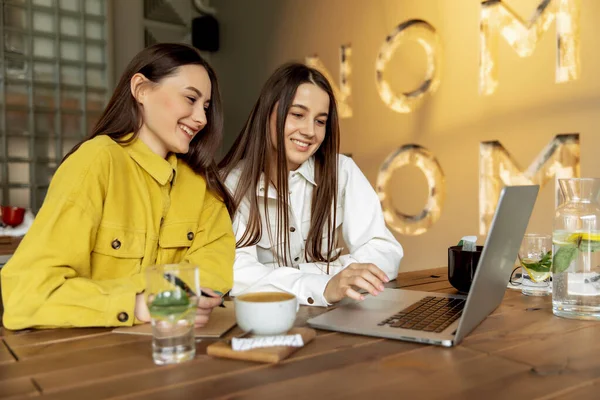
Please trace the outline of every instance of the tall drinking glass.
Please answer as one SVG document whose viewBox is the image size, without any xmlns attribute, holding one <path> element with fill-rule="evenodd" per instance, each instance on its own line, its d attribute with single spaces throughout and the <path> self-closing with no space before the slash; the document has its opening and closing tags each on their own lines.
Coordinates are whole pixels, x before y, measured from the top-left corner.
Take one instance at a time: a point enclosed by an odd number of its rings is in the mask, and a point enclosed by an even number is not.
<svg viewBox="0 0 600 400">
<path fill-rule="evenodd" d="M 146 289 L 146 301 L 150 312 L 151 318 L 153 337 L 152 341 L 153 357 L 154 362 L 159 365 L 180 363 L 194 358 L 195 354 L 194 327 L 194 321 L 200 293 L 200 268 L 191 264 L 166 264 L 151 266 L 146 269 L 147 284 Z"/>
</svg>

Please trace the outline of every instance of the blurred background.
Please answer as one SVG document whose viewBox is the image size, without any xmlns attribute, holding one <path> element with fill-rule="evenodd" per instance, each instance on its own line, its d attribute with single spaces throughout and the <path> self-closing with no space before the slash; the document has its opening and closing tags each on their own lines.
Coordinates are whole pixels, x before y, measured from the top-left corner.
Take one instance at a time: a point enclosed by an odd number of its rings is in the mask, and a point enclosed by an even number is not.
<svg viewBox="0 0 600 400">
<path fill-rule="evenodd" d="M 447 265 L 447 247 L 456 244 L 463 235 L 478 234 L 480 142 L 498 140 L 524 171 L 557 134 L 578 133 L 581 151 L 581 176 L 599 177 L 600 158 L 593 153 L 600 148 L 600 79 L 599 32 L 600 1 L 580 0 L 579 33 L 581 74 L 576 81 L 555 83 L 557 36 L 555 22 L 542 34 L 531 57 L 522 58 L 501 38 L 498 47 L 498 87 L 491 96 L 479 95 L 480 19 L 482 6 L 479 0 L 188 0 L 1 0 L 0 93 L 0 180 L 3 203 L 39 210 L 55 167 L 65 153 L 92 128 L 125 64 L 143 47 L 157 42 L 214 43 L 209 26 L 218 23 L 218 49 L 202 50 L 217 72 L 225 107 L 225 136 L 221 156 L 236 138 L 265 80 L 280 63 L 317 55 L 339 86 L 340 46 L 351 45 L 349 84 L 352 88 L 349 102 L 354 115 L 341 120 L 343 153 L 351 154 L 374 187 L 382 162 L 399 147 L 415 143 L 428 149 L 438 162 L 444 175 L 445 198 L 439 219 L 422 234 L 415 236 L 394 233 L 405 249 L 402 271 Z M 382 45 L 400 23 L 413 19 L 425 20 L 434 27 L 441 43 L 439 85 L 435 93 L 428 93 L 418 107 L 410 113 L 396 113 L 381 100 L 376 87 L 376 60 Z M 395 51 L 385 69 L 386 80 L 395 92 L 409 92 L 422 84 L 427 68 L 426 52 L 418 42 L 408 40 Z M 430 194 L 424 173 L 413 164 L 394 171 L 388 189 L 394 209 L 413 215 L 421 213 Z M 552 180 L 541 191 L 528 232 L 551 233 L 554 208 L 554 184 Z M 524 20 L 529 19 L 543 0 L 502 0 Z"/>
</svg>

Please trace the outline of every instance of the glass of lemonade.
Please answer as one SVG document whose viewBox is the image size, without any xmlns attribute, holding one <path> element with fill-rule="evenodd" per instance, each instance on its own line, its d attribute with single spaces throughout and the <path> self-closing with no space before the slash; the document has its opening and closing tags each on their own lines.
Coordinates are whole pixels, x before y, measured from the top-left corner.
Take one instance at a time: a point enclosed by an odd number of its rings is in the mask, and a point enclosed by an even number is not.
<svg viewBox="0 0 600 400">
<path fill-rule="evenodd" d="M 199 267 L 191 264 L 165 264 L 152 266 L 146 269 L 146 286 L 145 297 L 150 312 L 153 336 L 152 345 L 154 362 L 159 365 L 180 363 L 195 358 L 194 322 L 200 293 L 200 272 Z"/>
<path fill-rule="evenodd" d="M 552 262 L 552 239 L 551 235 L 534 234 L 525 234 L 519 253 L 519 262 L 522 269 L 522 294 L 532 296 L 545 296 L 551 294 L 551 285 L 550 281 Z"/>
</svg>

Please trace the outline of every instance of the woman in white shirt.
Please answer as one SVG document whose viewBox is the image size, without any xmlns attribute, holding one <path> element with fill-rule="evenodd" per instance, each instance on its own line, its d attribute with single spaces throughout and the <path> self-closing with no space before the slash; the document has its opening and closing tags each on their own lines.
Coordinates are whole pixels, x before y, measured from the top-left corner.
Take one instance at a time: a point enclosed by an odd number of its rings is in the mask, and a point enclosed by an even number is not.
<svg viewBox="0 0 600 400">
<path fill-rule="evenodd" d="M 386 227 L 378 198 L 372 187 L 352 159 L 339 154 L 339 126 L 337 109 L 332 89 L 326 78 L 316 70 L 299 63 L 282 65 L 268 79 L 240 135 L 221 163 L 228 188 L 232 191 L 237 211 L 233 223 L 237 241 L 232 295 L 258 291 L 286 291 L 296 295 L 301 304 L 326 306 L 348 297 L 358 300 L 365 299 L 358 289 L 363 289 L 376 297 L 384 288 L 383 283 L 396 278 L 400 261 L 403 255 L 402 248 Z M 344 249 L 336 247 L 340 232 L 347 247 L 347 254 L 341 255 Z"/>
</svg>

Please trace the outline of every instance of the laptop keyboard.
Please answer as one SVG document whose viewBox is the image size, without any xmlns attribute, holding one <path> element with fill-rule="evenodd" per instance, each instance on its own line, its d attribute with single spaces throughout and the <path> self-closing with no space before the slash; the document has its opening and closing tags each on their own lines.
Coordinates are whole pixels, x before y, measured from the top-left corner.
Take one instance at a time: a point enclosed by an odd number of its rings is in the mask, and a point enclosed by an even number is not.
<svg viewBox="0 0 600 400">
<path fill-rule="evenodd" d="M 394 328 L 400 328 L 431 332 L 440 333 L 461 316 L 465 301 L 464 299 L 458 299 L 443 297 L 438 297 L 428 296 L 409 306 L 378 324 L 380 326 L 387 325 Z"/>
</svg>

